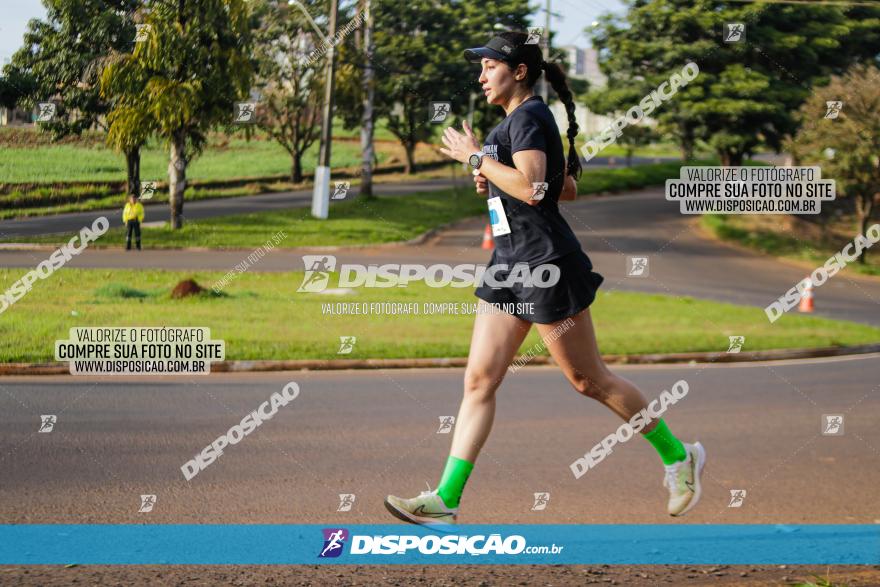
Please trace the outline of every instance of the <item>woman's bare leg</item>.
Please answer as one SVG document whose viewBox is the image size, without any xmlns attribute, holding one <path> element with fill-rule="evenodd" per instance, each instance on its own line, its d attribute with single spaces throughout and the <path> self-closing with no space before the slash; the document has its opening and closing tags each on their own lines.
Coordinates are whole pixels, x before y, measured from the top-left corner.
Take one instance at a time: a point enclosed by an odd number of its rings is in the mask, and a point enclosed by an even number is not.
<svg viewBox="0 0 880 587">
<path fill-rule="evenodd" d="M 555 340 L 548 336 L 554 329 L 559 328 L 558 333 L 564 331 L 562 325 L 565 320 L 550 324 L 535 324 L 543 340 L 548 340 L 547 346 L 550 353 L 576 391 L 601 402 L 626 421 L 648 405 L 645 397 L 637 387 L 626 379 L 611 372 L 605 364 L 599 353 L 589 308 L 570 318 L 575 324 L 566 330 Z M 656 419 L 642 429 L 642 434 L 651 431 L 657 424 Z"/>
<path fill-rule="evenodd" d="M 588 308 L 571 318 L 573 325 L 563 332 L 561 328 L 557 333 L 562 335 L 551 342 L 548 335 L 565 321 L 544 325 L 537 325 L 542 338 L 548 341 L 548 349 L 572 385 L 578 392 L 601 402 L 627 422 L 641 410 L 647 408 L 646 399 L 639 389 L 629 381 L 611 372 L 604 363 L 598 351 L 590 312 Z M 664 484 L 669 491 L 668 513 L 676 517 L 685 514 L 698 503 L 701 493 L 700 476 L 706 460 L 705 450 L 699 442 L 686 445 L 673 435 L 661 417 L 648 422 L 641 431 L 646 440 L 656 449 L 666 468 Z"/>
<path fill-rule="evenodd" d="M 391 495 L 386 497 L 385 504 L 391 514 L 405 521 L 428 525 L 456 523 L 458 507 L 463 490 L 477 458 L 492 428 L 495 412 L 495 395 L 514 356 L 531 327 L 531 323 L 504 312 L 488 313 L 489 305 L 481 300 L 478 306 L 464 379 L 464 392 L 454 429 L 451 448 L 439 483 L 434 491 L 423 492 L 418 497 L 406 499 Z"/>
<path fill-rule="evenodd" d="M 495 393 L 502 381 L 511 362 L 530 329 L 532 323 L 501 311 L 501 313 L 478 313 L 475 319 L 468 360 L 464 378 L 464 392 L 454 429 L 450 456 L 474 463 L 491 430 L 495 412 Z M 478 311 L 485 312 L 489 305 L 480 300 Z"/>
</svg>

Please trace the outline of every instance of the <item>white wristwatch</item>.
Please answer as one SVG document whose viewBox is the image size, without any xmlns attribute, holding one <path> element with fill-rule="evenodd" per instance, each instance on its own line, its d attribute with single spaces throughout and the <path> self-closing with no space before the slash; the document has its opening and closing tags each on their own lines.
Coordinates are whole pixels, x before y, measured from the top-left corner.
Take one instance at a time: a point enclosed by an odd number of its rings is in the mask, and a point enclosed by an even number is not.
<svg viewBox="0 0 880 587">
<path fill-rule="evenodd" d="M 468 162 L 470 166 L 474 169 L 479 169 L 482 163 L 483 158 L 486 154 L 481 150 L 470 155 Z"/>
</svg>

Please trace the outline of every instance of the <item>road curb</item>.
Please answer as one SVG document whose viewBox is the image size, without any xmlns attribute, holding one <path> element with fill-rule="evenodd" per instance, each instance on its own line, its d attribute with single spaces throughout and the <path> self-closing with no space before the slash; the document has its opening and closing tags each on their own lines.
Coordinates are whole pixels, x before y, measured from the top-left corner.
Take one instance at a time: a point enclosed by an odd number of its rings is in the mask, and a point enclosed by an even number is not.
<svg viewBox="0 0 880 587">
<path fill-rule="evenodd" d="M 880 352 L 880 342 L 874 344 L 796 349 L 781 349 L 735 353 L 717 352 L 664 353 L 629 355 L 603 355 L 604 361 L 609 364 L 678 364 L 703 363 L 735 363 L 859 355 Z M 415 368 L 466 367 L 467 358 L 374 359 L 290 360 L 245 360 L 225 361 L 213 363 L 211 369 L 212 373 L 248 372 L 334 370 L 357 369 L 394 369 Z M 0 363 L 0 376 L 27 375 L 69 375 L 69 363 L 55 362 L 41 363 Z M 556 365 L 551 357 L 537 355 L 528 361 L 527 365 Z"/>
</svg>

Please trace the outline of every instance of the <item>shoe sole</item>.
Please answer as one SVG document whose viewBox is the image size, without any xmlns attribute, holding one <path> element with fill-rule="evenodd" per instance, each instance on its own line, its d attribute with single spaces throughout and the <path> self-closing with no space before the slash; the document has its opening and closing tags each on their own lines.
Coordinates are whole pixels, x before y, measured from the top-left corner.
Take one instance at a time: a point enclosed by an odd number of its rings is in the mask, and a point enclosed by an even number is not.
<svg viewBox="0 0 880 587">
<path fill-rule="evenodd" d="M 439 531 L 451 532 L 456 530 L 457 525 L 446 522 L 442 522 L 427 518 L 423 518 L 418 516 L 414 516 L 403 510 L 401 510 L 392 504 L 387 499 L 383 501 L 386 509 L 395 517 L 405 522 L 430 527 Z"/>
<path fill-rule="evenodd" d="M 697 460 L 696 467 L 697 471 L 694 477 L 695 483 L 695 489 L 694 496 L 683 510 L 677 514 L 673 514 L 673 517 L 678 517 L 682 516 L 696 506 L 701 496 L 701 475 L 706 462 L 706 452 L 703 446 L 698 441 L 695 444 Z"/>
</svg>

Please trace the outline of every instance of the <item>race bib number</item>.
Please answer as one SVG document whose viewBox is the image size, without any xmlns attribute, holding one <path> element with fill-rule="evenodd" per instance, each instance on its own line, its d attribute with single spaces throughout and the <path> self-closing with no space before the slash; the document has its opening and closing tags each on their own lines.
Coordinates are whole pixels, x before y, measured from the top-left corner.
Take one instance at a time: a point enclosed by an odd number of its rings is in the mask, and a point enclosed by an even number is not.
<svg viewBox="0 0 880 587">
<path fill-rule="evenodd" d="M 511 232 L 500 196 L 496 196 L 488 199 L 487 201 L 493 236 L 507 235 Z"/>
</svg>

